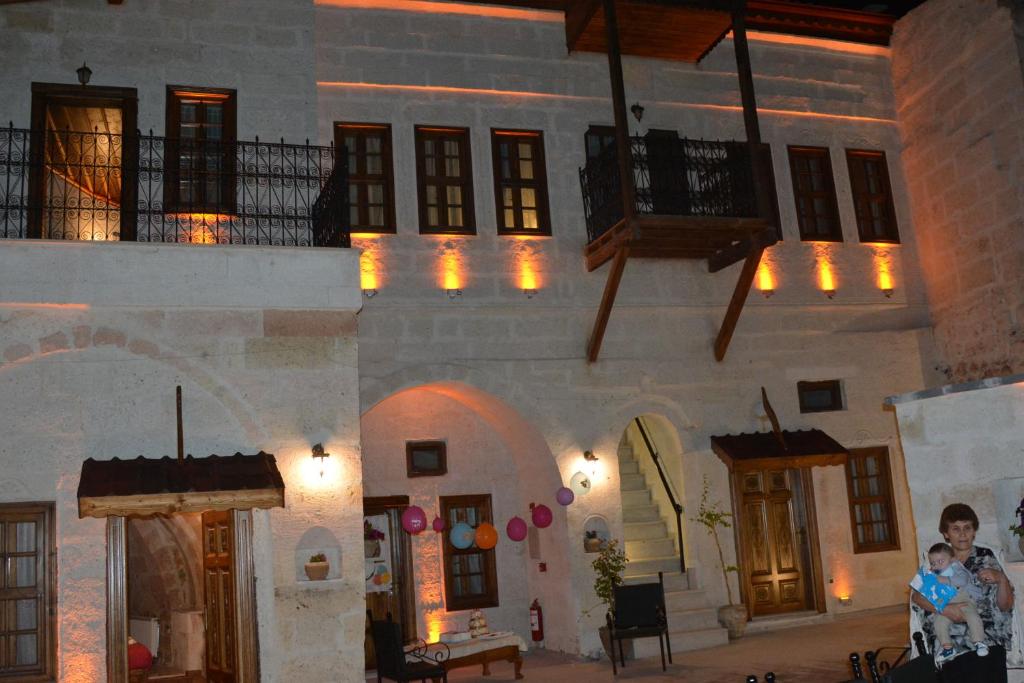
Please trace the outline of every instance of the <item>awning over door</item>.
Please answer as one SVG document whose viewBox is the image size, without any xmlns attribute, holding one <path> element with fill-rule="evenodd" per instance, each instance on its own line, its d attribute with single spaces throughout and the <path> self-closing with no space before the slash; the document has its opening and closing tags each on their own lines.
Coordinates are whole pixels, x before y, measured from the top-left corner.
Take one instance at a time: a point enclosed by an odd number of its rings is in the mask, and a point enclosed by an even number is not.
<svg viewBox="0 0 1024 683">
<path fill-rule="evenodd" d="M 169 457 L 155 459 L 140 457 L 129 460 L 114 459 L 101 461 L 90 458 L 83 463 L 78 493 L 79 518 L 134 515 L 144 515 L 241 509 L 283 507 L 285 486 L 273 455 L 262 452 L 254 455 L 236 454 L 232 456 L 185 457 L 182 462 Z"/>
<path fill-rule="evenodd" d="M 735 435 L 711 436 L 712 449 L 732 472 L 758 469 L 842 465 L 846 463 L 849 451 L 820 429 L 790 431 L 746 433 Z"/>
</svg>

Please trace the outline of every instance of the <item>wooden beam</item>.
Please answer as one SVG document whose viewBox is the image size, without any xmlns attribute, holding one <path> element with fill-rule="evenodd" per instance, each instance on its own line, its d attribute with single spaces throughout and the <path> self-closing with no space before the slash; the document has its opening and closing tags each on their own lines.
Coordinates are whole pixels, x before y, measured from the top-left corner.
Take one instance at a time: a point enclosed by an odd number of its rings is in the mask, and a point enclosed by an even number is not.
<svg viewBox="0 0 1024 683">
<path fill-rule="evenodd" d="M 143 494 L 124 496 L 79 497 L 79 518 L 96 517 L 166 514 L 183 512 L 222 511 L 233 509 L 284 507 L 284 489 L 253 489 L 248 490 L 175 493 Z"/>
<path fill-rule="evenodd" d="M 592 363 L 597 360 L 603 338 L 617 292 L 629 254 L 630 246 L 628 241 L 620 246 L 616 253 L 609 272 L 601 302 L 587 348 L 587 360 Z"/>
<path fill-rule="evenodd" d="M 593 271 L 614 257 L 620 246 L 631 239 L 632 231 L 625 225 L 625 221 L 621 220 L 584 249 L 587 272 Z"/>
<path fill-rule="evenodd" d="M 633 218 L 636 212 L 635 193 L 630 142 L 619 36 L 619 31 L 615 0 L 603 0 L 608 59 L 614 116 L 617 158 L 620 175 L 620 185 L 623 202 L 623 217 L 627 226 L 631 226 Z"/>
<path fill-rule="evenodd" d="M 567 51 L 574 52 L 577 43 L 590 23 L 600 6 L 600 0 L 568 0 L 565 9 L 565 30 Z"/>
<path fill-rule="evenodd" d="M 746 299 L 752 284 L 764 251 L 763 247 L 750 252 L 745 261 L 714 345 L 714 352 L 716 360 L 721 362 L 724 358 Z"/>
<path fill-rule="evenodd" d="M 761 231 L 729 247 L 720 250 L 708 258 L 708 268 L 710 273 L 715 273 L 745 258 L 755 249 L 761 249 L 777 244 L 777 237 L 771 229 Z"/>
</svg>

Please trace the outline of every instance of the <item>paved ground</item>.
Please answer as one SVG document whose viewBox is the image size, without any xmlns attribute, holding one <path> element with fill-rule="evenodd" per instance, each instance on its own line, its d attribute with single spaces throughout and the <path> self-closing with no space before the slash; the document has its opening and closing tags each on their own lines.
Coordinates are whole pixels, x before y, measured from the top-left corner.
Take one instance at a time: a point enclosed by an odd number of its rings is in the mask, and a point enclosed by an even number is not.
<svg viewBox="0 0 1024 683">
<path fill-rule="evenodd" d="M 746 674 L 755 674 L 761 679 L 768 670 L 776 673 L 778 683 L 836 683 L 850 678 L 847 659 L 850 652 L 903 643 L 907 638 L 906 606 L 897 606 L 838 618 L 821 624 L 754 634 L 724 646 L 675 655 L 675 661 L 664 674 L 660 669 L 660 658 L 630 661 L 617 679 L 623 681 L 638 679 L 660 683 L 681 681 L 685 683 L 744 683 Z M 565 683 L 569 681 L 608 682 L 613 680 L 611 665 L 607 659 L 596 662 L 544 651 L 536 651 L 525 656 L 523 671 L 526 683 Z M 492 675 L 484 678 L 477 667 L 452 671 L 449 681 L 463 683 L 506 683 L 514 680 L 512 665 L 502 662 L 491 666 Z"/>
</svg>

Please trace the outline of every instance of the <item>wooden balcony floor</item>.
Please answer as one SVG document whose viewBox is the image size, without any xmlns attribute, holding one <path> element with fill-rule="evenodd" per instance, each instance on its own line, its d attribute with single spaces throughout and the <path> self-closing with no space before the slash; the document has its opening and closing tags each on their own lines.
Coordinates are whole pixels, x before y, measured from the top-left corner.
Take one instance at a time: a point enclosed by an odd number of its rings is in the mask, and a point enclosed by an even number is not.
<svg viewBox="0 0 1024 683">
<path fill-rule="evenodd" d="M 705 259 L 763 231 L 771 229 L 770 223 L 760 218 L 744 218 L 643 214 L 634 217 L 628 227 L 623 219 L 584 248 L 588 271 L 593 271 L 612 258 L 620 245 L 626 240 L 630 244 L 630 257 L 684 259 Z"/>
</svg>

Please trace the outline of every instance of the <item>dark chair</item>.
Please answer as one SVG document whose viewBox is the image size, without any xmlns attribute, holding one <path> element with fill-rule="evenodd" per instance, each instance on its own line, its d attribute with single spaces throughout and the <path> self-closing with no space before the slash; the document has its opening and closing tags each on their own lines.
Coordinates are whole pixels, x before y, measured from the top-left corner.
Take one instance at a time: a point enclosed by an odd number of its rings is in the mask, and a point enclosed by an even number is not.
<svg viewBox="0 0 1024 683">
<path fill-rule="evenodd" d="M 443 658 L 434 659 L 427 656 L 425 644 L 407 653 L 404 645 L 400 625 L 393 622 L 389 612 L 385 621 L 374 620 L 371 612 L 367 609 L 367 616 L 370 622 L 372 639 L 376 655 L 376 667 L 378 683 L 385 678 L 403 683 L 408 681 L 419 680 L 424 682 L 428 679 L 441 680 L 447 683 L 447 672 L 442 664 Z M 414 662 L 407 661 L 409 656 L 416 658 Z"/>
<path fill-rule="evenodd" d="M 921 633 L 916 631 L 913 635 L 914 645 L 918 654 L 917 658 L 909 659 L 911 647 L 885 647 L 863 653 L 867 668 L 867 678 L 862 669 L 860 656 L 855 652 L 850 655 L 851 666 L 854 677 L 849 683 L 908 683 L 937 683 L 939 679 L 933 660 L 926 647 Z M 895 651 L 897 656 L 891 663 L 881 655 L 888 650 Z"/>
<path fill-rule="evenodd" d="M 606 619 L 612 650 L 613 673 L 617 676 L 617 668 L 614 655 L 615 644 L 617 640 L 621 665 L 625 668 L 625 663 L 622 641 L 648 637 L 658 637 L 661 650 L 662 668 L 666 671 L 665 653 L 668 649 L 668 661 L 672 662 L 670 641 L 668 633 L 662 572 L 659 572 L 659 582 L 618 586 L 614 588 L 614 608 L 606 615 Z"/>
</svg>

